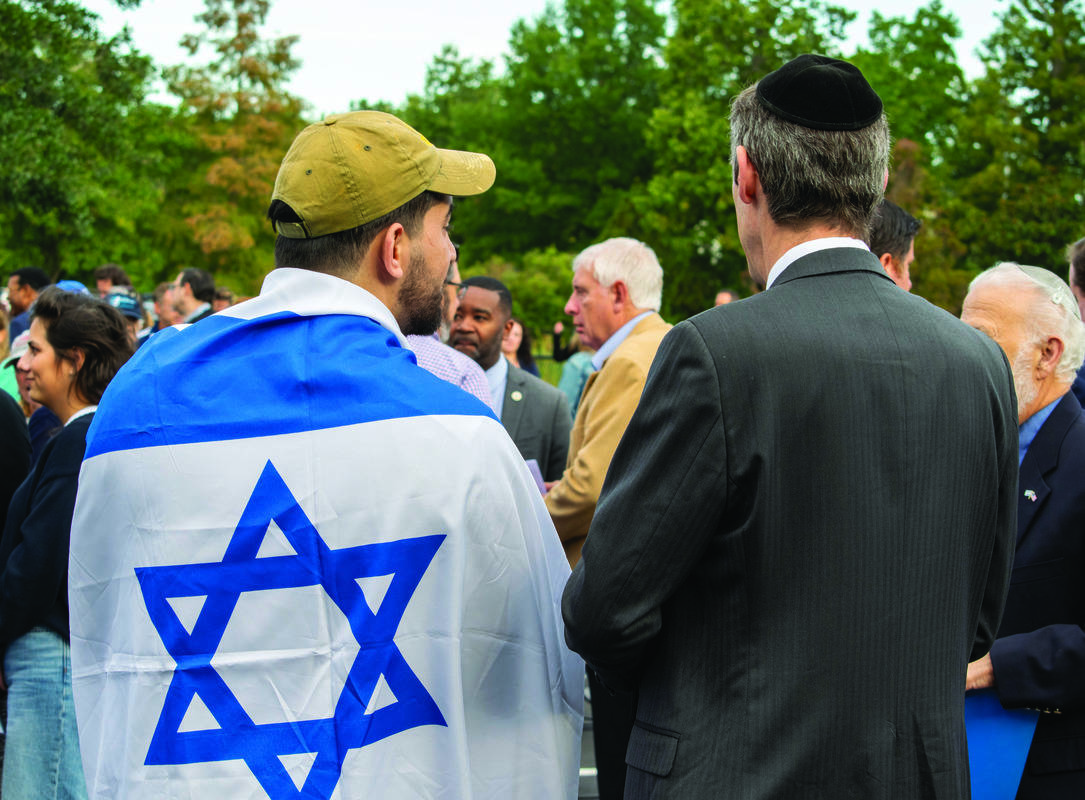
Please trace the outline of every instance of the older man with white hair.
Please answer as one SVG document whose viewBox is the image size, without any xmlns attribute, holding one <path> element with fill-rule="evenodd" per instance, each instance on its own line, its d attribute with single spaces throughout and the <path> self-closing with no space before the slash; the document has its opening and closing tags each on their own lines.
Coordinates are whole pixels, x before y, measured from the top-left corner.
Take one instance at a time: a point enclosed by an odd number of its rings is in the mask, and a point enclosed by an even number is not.
<svg viewBox="0 0 1085 800">
<path fill-rule="evenodd" d="M 652 249 L 632 238 L 614 238 L 587 248 L 573 260 L 572 293 L 564 311 L 571 316 L 582 344 L 596 350 L 591 362 L 596 371 L 588 377 L 581 396 L 571 434 L 566 468 L 560 480 L 550 488 L 545 500 L 572 567 L 578 562 L 610 462 L 637 406 L 653 359 L 665 333 L 672 327 L 658 315 L 662 293 L 663 271 Z M 612 695 L 591 676 L 593 729 L 600 798 L 604 800 L 623 797 L 625 780 L 625 755 L 633 719 L 631 694 Z"/>
<path fill-rule="evenodd" d="M 1069 287 L 1049 270 L 1003 262 L 973 280 L 963 306 L 962 320 L 989 335 L 1003 348 L 1011 364 L 1018 398 L 1020 475 L 1018 497 L 1018 537 L 1010 590 L 997 638 L 989 654 L 968 665 L 967 689 L 993 688 L 1005 708 L 1032 708 L 1042 710 L 1018 792 L 1019 799 L 1085 796 L 1085 614 L 1085 434 L 1085 416 L 1070 387 L 1085 356 L 1085 332 L 1077 302 Z"/>
<path fill-rule="evenodd" d="M 649 246 L 630 238 L 613 238 L 585 249 L 573 260 L 572 294 L 564 310 L 573 318 L 576 332 L 585 346 L 597 350 L 591 360 L 595 371 L 586 381 L 572 432 L 566 471 L 549 492 L 545 500 L 572 566 L 577 563 L 613 453 L 639 400 L 650 366 L 664 334 L 672 327 L 658 315 L 662 294 L 663 270 Z"/>
</svg>

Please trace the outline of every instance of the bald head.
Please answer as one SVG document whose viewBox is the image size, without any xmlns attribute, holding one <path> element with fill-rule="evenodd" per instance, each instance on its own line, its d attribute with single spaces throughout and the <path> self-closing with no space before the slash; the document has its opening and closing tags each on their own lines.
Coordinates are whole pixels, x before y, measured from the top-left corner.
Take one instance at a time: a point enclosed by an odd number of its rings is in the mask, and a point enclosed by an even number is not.
<svg viewBox="0 0 1085 800">
<path fill-rule="evenodd" d="M 1068 391 L 1085 356 L 1085 331 L 1076 300 L 1066 283 L 1047 270 L 1011 263 L 1002 263 L 982 273 L 971 284 L 963 306 L 961 320 L 991 337 L 1004 351 L 1013 369 L 1019 407 L 1019 423 L 1024 421 Z"/>
</svg>

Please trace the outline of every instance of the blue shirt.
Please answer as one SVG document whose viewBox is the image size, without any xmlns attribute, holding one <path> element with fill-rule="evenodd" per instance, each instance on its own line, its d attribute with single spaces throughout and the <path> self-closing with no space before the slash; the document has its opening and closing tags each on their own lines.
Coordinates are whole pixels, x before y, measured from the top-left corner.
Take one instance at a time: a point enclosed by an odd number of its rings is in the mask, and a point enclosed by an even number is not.
<svg viewBox="0 0 1085 800">
<path fill-rule="evenodd" d="M 1019 466 L 1023 461 L 1028 449 L 1035 437 L 1062 397 L 1060 397 L 1037 412 L 1020 424 L 1019 429 Z"/>
</svg>

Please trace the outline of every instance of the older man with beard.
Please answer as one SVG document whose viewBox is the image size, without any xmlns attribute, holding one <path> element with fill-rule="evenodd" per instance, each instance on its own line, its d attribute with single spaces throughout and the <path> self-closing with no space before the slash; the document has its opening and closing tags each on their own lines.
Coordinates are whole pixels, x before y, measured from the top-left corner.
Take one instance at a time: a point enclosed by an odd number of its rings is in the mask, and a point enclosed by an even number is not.
<svg viewBox="0 0 1085 800">
<path fill-rule="evenodd" d="M 1020 472 L 1017 545 L 1010 590 L 997 638 L 989 654 L 968 666 L 967 689 L 993 688 L 1004 708 L 1038 708 L 1041 712 L 1017 798 L 1085 797 L 1085 680 L 1085 581 L 1085 416 L 1070 387 L 1085 355 L 1085 327 L 1070 287 L 1048 270 L 1005 262 L 975 278 L 963 305 L 962 320 L 995 339 L 1011 362 L 1018 399 Z"/>
</svg>

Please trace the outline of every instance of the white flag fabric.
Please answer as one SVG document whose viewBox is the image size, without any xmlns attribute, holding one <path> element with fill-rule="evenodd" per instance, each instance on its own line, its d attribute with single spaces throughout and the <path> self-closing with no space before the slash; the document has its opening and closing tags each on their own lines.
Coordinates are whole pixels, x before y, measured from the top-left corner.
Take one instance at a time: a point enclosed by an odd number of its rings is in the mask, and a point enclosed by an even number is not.
<svg viewBox="0 0 1085 800">
<path fill-rule="evenodd" d="M 259 297 L 186 328 L 158 332 L 112 381 L 90 429 L 72 529 L 69 581 L 73 683 L 87 787 L 94 798 L 575 798 L 577 791 L 583 704 L 583 663 L 565 648 L 559 602 L 569 571 L 562 548 L 527 468 L 499 422 L 480 401 L 417 367 L 389 311 L 366 291 L 330 276 L 281 268 L 270 274 Z"/>
</svg>

